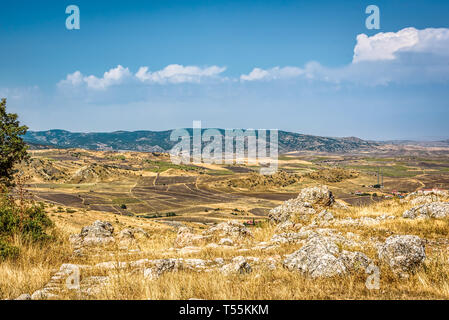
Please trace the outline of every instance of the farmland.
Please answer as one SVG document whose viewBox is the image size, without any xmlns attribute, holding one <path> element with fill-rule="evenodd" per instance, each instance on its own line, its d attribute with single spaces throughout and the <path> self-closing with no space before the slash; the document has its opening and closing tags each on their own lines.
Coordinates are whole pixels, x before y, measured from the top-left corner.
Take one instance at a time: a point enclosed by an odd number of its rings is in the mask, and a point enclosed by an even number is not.
<svg viewBox="0 0 449 320">
<path fill-rule="evenodd" d="M 340 155 L 308 152 L 283 154 L 279 159 L 279 173 L 272 177 L 260 176 L 257 166 L 235 165 L 212 165 L 208 164 L 176 165 L 171 162 L 167 154 L 159 153 L 92 151 L 78 149 L 62 150 L 31 150 L 31 166 L 24 166 L 23 171 L 28 177 L 28 188 L 36 199 L 56 207 L 61 206 L 77 210 L 106 212 L 148 219 L 210 223 L 231 219 L 263 219 L 270 209 L 289 199 L 296 197 L 298 189 L 319 184 L 327 184 L 336 196 L 351 205 L 362 206 L 381 201 L 393 191 L 412 192 L 418 189 L 434 188 L 449 189 L 449 162 L 446 157 L 441 155 L 441 150 L 427 157 L 402 155 L 396 153 L 379 155 L 351 154 Z M 380 190 L 372 187 L 378 182 L 377 173 L 382 170 L 384 187 Z"/>
</svg>

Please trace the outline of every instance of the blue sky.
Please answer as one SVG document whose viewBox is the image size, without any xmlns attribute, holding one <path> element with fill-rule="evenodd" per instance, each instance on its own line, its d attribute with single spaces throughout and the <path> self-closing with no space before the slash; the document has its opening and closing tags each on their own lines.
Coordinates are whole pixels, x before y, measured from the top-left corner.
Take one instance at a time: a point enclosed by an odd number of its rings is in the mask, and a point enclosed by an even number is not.
<svg viewBox="0 0 449 320">
<path fill-rule="evenodd" d="M 126 1 L 15 1 L 2 1 L 0 15 L 0 36 L 2 43 L 0 54 L 0 96 L 8 97 L 8 109 L 18 113 L 22 121 L 35 131 L 56 128 L 78 131 L 157 130 L 191 126 L 193 120 L 202 120 L 205 127 L 275 128 L 310 134 L 333 136 L 356 136 L 368 139 L 432 139 L 449 138 L 449 1 L 407 1 L 403 0 L 373 1 Z M 80 7 L 81 29 L 68 31 L 65 27 L 65 8 L 72 3 Z M 371 4 L 378 5 L 381 15 L 381 30 L 368 30 L 365 26 L 365 8 Z"/>
</svg>

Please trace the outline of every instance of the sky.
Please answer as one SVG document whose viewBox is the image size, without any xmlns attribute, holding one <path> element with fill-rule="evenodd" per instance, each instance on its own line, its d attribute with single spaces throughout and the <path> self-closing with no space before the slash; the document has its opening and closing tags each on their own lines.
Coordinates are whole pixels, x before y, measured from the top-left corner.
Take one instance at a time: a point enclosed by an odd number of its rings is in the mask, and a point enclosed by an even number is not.
<svg viewBox="0 0 449 320">
<path fill-rule="evenodd" d="M 414 0 L 362 1 L 218 1 L 141 1 L 21 0 L 3 1 L 0 16 L 0 97 L 6 97 L 8 110 L 19 114 L 20 120 L 32 130 L 62 129 L 79 132 L 107 132 L 119 130 L 163 130 L 192 126 L 193 120 L 201 120 L 203 127 L 276 129 L 323 136 L 356 136 L 364 139 L 381 140 L 401 139 L 436 140 L 449 139 L 449 1 Z M 66 29 L 66 8 L 74 4 L 80 9 L 80 30 Z M 368 5 L 376 5 L 380 11 L 380 29 L 367 29 L 365 21 L 369 15 L 365 11 Z"/>
</svg>

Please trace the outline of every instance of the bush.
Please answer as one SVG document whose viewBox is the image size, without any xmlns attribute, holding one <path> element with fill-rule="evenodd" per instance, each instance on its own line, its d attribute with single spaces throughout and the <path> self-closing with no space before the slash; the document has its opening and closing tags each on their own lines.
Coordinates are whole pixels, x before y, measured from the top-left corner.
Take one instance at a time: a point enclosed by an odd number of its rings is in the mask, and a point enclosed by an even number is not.
<svg viewBox="0 0 449 320">
<path fill-rule="evenodd" d="M 19 249 L 11 245 L 11 241 L 15 235 L 19 235 L 24 240 L 35 243 L 38 242 L 43 242 L 53 238 L 45 232 L 54 225 L 47 215 L 42 204 L 26 203 L 21 201 L 20 205 L 16 204 L 13 200 L 4 193 L 3 193 L 0 199 L 0 258 L 2 259 L 16 257 L 19 253 Z"/>
<path fill-rule="evenodd" d="M 7 242 L 3 240 L 0 240 L 0 261 L 7 259 L 12 259 L 17 258 L 17 257 L 19 254 L 19 249 L 16 247 L 11 245 Z"/>
</svg>

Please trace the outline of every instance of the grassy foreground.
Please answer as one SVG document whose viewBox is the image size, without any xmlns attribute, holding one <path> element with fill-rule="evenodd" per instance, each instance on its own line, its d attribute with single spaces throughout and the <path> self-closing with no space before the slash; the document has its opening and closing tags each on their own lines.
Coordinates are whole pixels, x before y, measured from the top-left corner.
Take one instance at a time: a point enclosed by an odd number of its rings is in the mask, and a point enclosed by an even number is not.
<svg viewBox="0 0 449 320">
<path fill-rule="evenodd" d="M 371 258 L 380 269 L 380 290 L 370 290 L 364 285 L 369 275 L 362 272 L 346 276 L 323 279 L 311 279 L 282 267 L 283 255 L 299 250 L 300 244 L 284 244 L 273 250 L 263 250 L 254 248 L 257 243 L 269 241 L 276 232 L 276 226 L 264 222 L 260 227 L 252 227 L 253 237 L 236 244 L 235 247 L 217 248 L 206 247 L 206 243 L 198 245 L 199 250 L 194 252 L 181 252 L 173 249 L 177 231 L 173 228 L 153 221 L 90 211 L 86 212 L 62 213 L 48 212 L 55 225 L 55 241 L 42 245 L 26 243 L 17 237 L 14 244 L 22 251 L 18 258 L 0 263 L 0 299 L 12 299 L 23 293 L 31 293 L 43 287 L 63 263 L 90 265 L 106 261 L 133 261 L 144 258 L 153 259 L 171 258 L 228 259 L 238 256 L 252 257 L 261 259 L 272 258 L 279 260 L 275 271 L 262 266 L 253 268 L 252 273 L 227 275 L 215 270 L 200 272 L 185 270 L 166 273 L 156 280 L 145 279 L 142 273 L 124 269 L 92 269 L 81 276 L 108 276 L 109 281 L 100 291 L 90 295 L 81 295 L 68 290 L 60 294 L 63 299 L 269 299 L 449 299 L 449 261 L 448 244 L 449 220 L 408 220 L 402 218 L 402 213 L 412 206 L 392 200 L 365 207 L 353 207 L 348 210 L 331 209 L 337 220 L 366 217 L 375 218 L 384 214 L 396 217 L 395 219 L 383 220 L 376 224 L 364 226 L 335 225 L 329 227 L 344 235 L 348 233 L 368 243 L 362 248 L 356 248 Z M 138 242 L 138 255 L 126 255 L 117 246 L 88 257 L 74 257 L 68 238 L 70 234 L 79 232 L 82 227 L 98 219 L 111 222 L 117 231 L 129 226 L 142 228 L 148 232 L 149 237 Z M 399 278 L 378 260 L 375 243 L 384 241 L 386 237 L 394 234 L 413 234 L 427 240 L 425 264 L 407 279 Z M 190 224 L 199 233 L 204 226 Z"/>
</svg>

